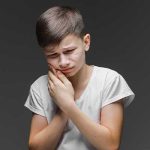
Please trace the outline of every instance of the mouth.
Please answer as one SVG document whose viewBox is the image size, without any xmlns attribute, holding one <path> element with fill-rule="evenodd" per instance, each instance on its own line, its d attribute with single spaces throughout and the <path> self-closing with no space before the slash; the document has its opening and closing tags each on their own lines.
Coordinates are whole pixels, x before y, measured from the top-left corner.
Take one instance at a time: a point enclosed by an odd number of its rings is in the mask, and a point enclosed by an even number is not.
<svg viewBox="0 0 150 150">
<path fill-rule="evenodd" d="M 68 73 L 72 71 L 72 68 L 67 68 L 69 69 L 61 70 L 62 73 Z"/>
</svg>

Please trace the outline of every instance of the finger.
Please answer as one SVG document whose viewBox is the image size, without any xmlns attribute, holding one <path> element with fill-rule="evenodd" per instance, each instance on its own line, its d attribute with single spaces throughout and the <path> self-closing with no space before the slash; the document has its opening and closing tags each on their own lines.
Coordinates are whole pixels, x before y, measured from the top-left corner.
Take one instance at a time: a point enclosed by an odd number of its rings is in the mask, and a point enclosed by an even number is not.
<svg viewBox="0 0 150 150">
<path fill-rule="evenodd" d="M 49 65 L 50 71 L 56 76 L 57 76 L 56 69 L 51 65 Z"/>
<path fill-rule="evenodd" d="M 50 79 L 48 82 L 48 89 L 51 94 L 53 94 L 54 86 L 54 85 Z"/>
<path fill-rule="evenodd" d="M 52 71 L 48 71 L 48 75 L 49 79 L 53 82 L 53 79 L 54 81 L 56 77 Z"/>
<path fill-rule="evenodd" d="M 66 85 L 67 84 L 71 82 L 68 80 L 68 79 L 62 72 L 58 71 L 57 70 L 57 75 L 60 80 Z"/>
<path fill-rule="evenodd" d="M 49 74 L 49 78 L 53 83 L 54 85 L 58 84 L 62 84 L 61 80 L 60 80 L 50 71 L 47 73 Z"/>
<path fill-rule="evenodd" d="M 51 97 L 53 97 L 53 92 L 49 84 L 48 86 L 48 90 Z"/>
<path fill-rule="evenodd" d="M 52 66 L 51 67 L 53 72 L 56 77 L 57 77 L 56 69 Z"/>
<path fill-rule="evenodd" d="M 49 78 L 48 83 L 49 88 L 51 88 L 51 90 L 54 86 L 53 82 L 52 82 Z"/>
<path fill-rule="evenodd" d="M 52 92 L 50 85 L 48 83 L 48 89 L 51 94 Z"/>
</svg>

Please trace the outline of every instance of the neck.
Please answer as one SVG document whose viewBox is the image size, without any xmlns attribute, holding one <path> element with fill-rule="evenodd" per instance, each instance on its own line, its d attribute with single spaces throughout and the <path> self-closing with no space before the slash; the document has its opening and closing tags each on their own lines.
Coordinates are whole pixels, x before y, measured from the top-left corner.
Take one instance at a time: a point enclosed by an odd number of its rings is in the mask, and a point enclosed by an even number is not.
<svg viewBox="0 0 150 150">
<path fill-rule="evenodd" d="M 82 87 L 82 84 L 83 86 L 86 82 L 88 77 L 89 77 L 90 69 L 89 70 L 90 66 L 86 64 L 79 70 L 79 71 L 75 76 L 67 78 L 71 81 L 71 82 L 75 90 L 80 89 L 78 88 Z"/>
</svg>

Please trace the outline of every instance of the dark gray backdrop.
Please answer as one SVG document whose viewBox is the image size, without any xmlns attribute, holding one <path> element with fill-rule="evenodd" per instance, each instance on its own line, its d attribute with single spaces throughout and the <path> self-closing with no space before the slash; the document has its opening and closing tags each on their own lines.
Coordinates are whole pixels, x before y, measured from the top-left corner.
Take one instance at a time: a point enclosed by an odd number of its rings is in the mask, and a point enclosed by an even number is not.
<svg viewBox="0 0 150 150">
<path fill-rule="evenodd" d="M 150 41 L 150 14 L 148 1 L 138 0 L 96 0 L 89 1 L 83 0 L 79 1 L 75 0 L 56 0 L 50 1 L 46 0 L 42 1 L 17 0 L 9 1 L 6 0 L 0 3 L 0 119 L 0 149 L 5 150 L 27 150 L 27 143 L 29 130 L 30 126 L 31 112 L 24 108 L 24 103 L 27 97 L 29 88 L 32 82 L 39 76 L 47 73 L 47 66 L 43 54 L 36 41 L 35 32 L 35 23 L 37 18 L 40 14 L 51 6 L 61 4 L 75 6 L 80 10 L 84 17 L 88 31 L 91 33 L 92 43 L 91 48 L 87 55 L 87 63 L 111 68 L 121 73 L 137 96 L 134 101 L 125 111 L 125 122 L 121 146 L 121 150 L 150 150 L 150 145 L 149 141 L 150 137 L 150 123 L 149 114 L 150 114 L 149 103 L 150 91 L 149 93 L 150 73 L 149 67 L 150 59 L 150 54 L 149 50 L 150 46 L 149 39 Z"/>
</svg>

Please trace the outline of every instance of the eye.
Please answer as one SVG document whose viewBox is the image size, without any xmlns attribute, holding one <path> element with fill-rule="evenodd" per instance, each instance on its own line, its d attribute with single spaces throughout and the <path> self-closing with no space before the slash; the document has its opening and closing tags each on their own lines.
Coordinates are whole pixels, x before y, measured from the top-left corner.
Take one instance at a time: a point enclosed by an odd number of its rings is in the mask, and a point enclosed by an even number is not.
<svg viewBox="0 0 150 150">
<path fill-rule="evenodd" d="M 55 58 L 59 55 L 55 54 L 51 54 L 53 55 L 48 55 L 48 58 Z"/>
<path fill-rule="evenodd" d="M 64 52 L 64 53 L 68 54 L 73 52 L 75 49 L 71 49 Z"/>
</svg>

